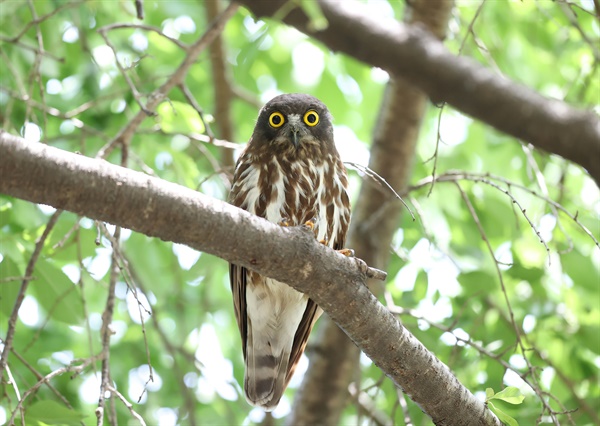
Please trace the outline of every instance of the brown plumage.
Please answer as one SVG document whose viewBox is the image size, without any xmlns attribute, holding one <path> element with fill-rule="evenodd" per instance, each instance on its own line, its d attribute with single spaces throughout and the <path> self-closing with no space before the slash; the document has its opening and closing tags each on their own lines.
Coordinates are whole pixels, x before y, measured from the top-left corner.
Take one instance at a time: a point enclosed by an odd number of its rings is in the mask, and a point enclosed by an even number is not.
<svg viewBox="0 0 600 426">
<path fill-rule="evenodd" d="M 303 94 L 288 94 L 275 97 L 261 109 L 252 137 L 237 163 L 230 198 L 232 204 L 275 223 L 284 223 L 294 226 L 313 220 L 316 237 L 334 249 L 343 248 L 350 218 L 350 205 L 347 193 L 347 177 L 345 168 L 335 147 L 330 113 L 324 104 L 314 97 Z M 269 411 L 276 407 L 304 351 L 309 334 L 321 311 L 316 304 L 305 295 L 284 284 L 232 264 L 230 264 L 230 279 L 236 316 L 242 339 L 242 347 L 246 366 L 244 384 L 246 398 L 249 403 Z"/>
</svg>

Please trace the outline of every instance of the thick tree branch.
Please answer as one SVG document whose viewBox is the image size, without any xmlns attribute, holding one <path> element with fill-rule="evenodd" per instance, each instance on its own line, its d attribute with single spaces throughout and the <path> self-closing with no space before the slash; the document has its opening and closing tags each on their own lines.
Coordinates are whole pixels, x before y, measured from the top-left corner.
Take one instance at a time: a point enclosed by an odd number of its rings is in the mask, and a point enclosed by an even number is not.
<svg viewBox="0 0 600 426">
<path fill-rule="evenodd" d="M 294 8 L 282 20 L 319 40 L 332 50 L 343 52 L 360 60 L 404 78 L 423 91 L 436 101 L 446 101 L 457 109 L 498 129 L 548 152 L 559 155 L 584 167 L 596 181 L 600 184 L 600 162 L 596 160 L 600 154 L 600 120 L 593 112 L 578 110 L 560 101 L 544 97 L 532 90 L 495 73 L 469 58 L 456 56 L 449 51 L 431 34 L 420 26 L 409 26 L 390 19 L 371 18 L 362 5 L 350 0 L 339 2 L 331 0 L 319 0 L 323 12 L 329 23 L 324 31 L 310 31 L 309 20 L 300 8 Z M 258 16 L 275 16 L 287 0 L 237 0 Z"/>
<path fill-rule="evenodd" d="M 312 234 L 300 228 L 280 227 L 232 206 L 187 188 L 101 161 L 70 153 L 42 144 L 33 144 L 0 130 L 0 192 L 34 202 L 47 204 L 163 239 L 180 243 L 215 255 L 291 285 L 298 290 L 309 294 L 374 362 L 439 424 L 481 424 L 500 425 L 498 421 L 486 407 L 458 382 L 449 369 L 412 336 L 385 307 L 381 305 L 365 285 L 366 275 L 360 264 L 318 243 Z M 451 418 L 438 413 L 452 413 Z"/>
</svg>

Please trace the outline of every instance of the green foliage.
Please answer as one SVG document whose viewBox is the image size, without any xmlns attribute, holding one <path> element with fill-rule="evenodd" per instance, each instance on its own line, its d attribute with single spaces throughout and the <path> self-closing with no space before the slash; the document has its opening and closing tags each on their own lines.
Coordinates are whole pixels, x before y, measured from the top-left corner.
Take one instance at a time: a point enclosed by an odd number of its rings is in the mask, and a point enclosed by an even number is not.
<svg viewBox="0 0 600 426">
<path fill-rule="evenodd" d="M 57 425 L 74 424 L 84 419 L 88 416 L 66 408 L 55 401 L 47 400 L 33 403 L 27 410 L 27 421 L 34 425 Z"/>
<path fill-rule="evenodd" d="M 506 402 L 510 404 L 521 404 L 525 398 L 517 388 L 513 387 L 508 387 L 495 394 L 492 388 L 486 388 L 486 402 L 490 408 L 503 423 L 509 426 L 518 426 L 518 422 L 499 408 L 492 400 L 498 400 Z"/>
<path fill-rule="evenodd" d="M 402 323 L 458 376 L 505 424 L 551 423 L 532 387 L 544 392 L 547 405 L 559 413 L 568 409 L 575 425 L 592 425 L 598 419 L 600 335 L 600 250 L 590 234 L 599 239 L 600 196 L 594 182 L 578 167 L 558 157 L 534 150 L 446 106 L 438 129 L 439 108 L 430 106 L 423 120 L 409 196 L 420 206 L 416 223 L 406 213 L 398 220 L 386 289 L 396 304 L 407 310 Z M 257 424 L 264 414 L 247 406 L 241 391 L 243 368 L 240 340 L 232 309 L 226 261 L 123 229 L 110 350 L 112 383 L 148 424 L 191 424 Z M 141 109 L 97 29 L 116 23 L 137 24 L 132 2 L 73 2 L 40 0 L 0 3 L 0 116 L 5 130 L 36 141 L 36 131 L 47 144 L 93 157 L 130 122 Z M 249 140 L 260 105 L 278 92 L 308 92 L 325 101 L 335 118 L 338 146 L 345 159 L 365 165 L 387 77 L 386 73 L 334 52 L 276 20 L 259 21 L 241 8 L 224 29 L 225 64 L 234 95 L 230 109 L 234 143 Z M 101 327 L 110 279 L 111 244 L 91 220 L 63 212 L 42 248 L 18 318 L 9 365 L 21 396 L 45 375 L 101 352 Z M 487 2 L 477 15 L 479 3 L 459 1 L 450 24 L 446 46 L 544 94 L 583 108 L 597 108 L 600 86 L 594 49 L 581 33 L 597 46 L 600 30 L 590 2 Z M 206 50 L 190 69 L 184 81 L 203 111 L 206 123 L 177 87 L 158 107 L 156 116 L 147 116 L 129 144 L 128 167 L 225 199 L 232 170 L 227 163 L 228 149 L 201 141 L 209 126 L 219 139 L 210 54 Z M 0 336 L 3 340 L 26 267 L 53 209 L 0 195 Z M 78 374 L 64 373 L 42 386 L 24 401 L 26 424 L 95 424 L 101 366 L 99 361 Z M 144 104 L 150 94 L 173 74 L 187 54 L 161 34 L 139 28 L 122 28 L 106 32 Z M 145 23 L 186 44 L 194 43 L 208 27 L 204 2 L 144 1 Z M 394 424 L 404 424 L 395 388 L 366 357 L 361 358 L 361 388 Z M 438 181 L 433 187 L 421 183 L 430 176 L 440 130 L 436 176 L 463 171 L 455 180 L 473 205 L 474 218 L 455 183 Z M 18 403 L 14 388 L 5 381 L 0 386 L 0 419 L 9 418 Z M 300 370 L 274 414 L 276 424 L 282 424 L 299 384 Z M 367 2 L 374 12 L 401 18 L 404 2 Z M 343 413 L 342 424 L 369 424 L 368 416 L 352 402 Z M 316 29 L 328 25 L 315 2 L 300 1 Z M 136 423 L 124 403 L 114 400 L 118 424 Z M 427 417 L 410 400 L 408 411 L 415 425 L 429 424 Z M 352 197 L 355 201 L 364 175 L 351 170 Z M 17 42 L 12 41 L 32 19 L 32 7 L 39 18 L 54 13 L 26 29 Z M 121 164 L 121 150 L 117 147 L 105 160 Z M 35 56 L 40 36 L 46 53 Z M 557 415 L 561 423 L 568 424 L 567 415 Z"/>
</svg>

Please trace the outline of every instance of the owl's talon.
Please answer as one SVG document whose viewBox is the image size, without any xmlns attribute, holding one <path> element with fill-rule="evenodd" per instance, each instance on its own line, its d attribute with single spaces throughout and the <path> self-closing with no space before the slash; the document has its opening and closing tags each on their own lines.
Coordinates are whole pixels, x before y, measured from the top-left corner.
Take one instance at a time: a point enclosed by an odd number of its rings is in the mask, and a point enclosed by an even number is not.
<svg viewBox="0 0 600 426">
<path fill-rule="evenodd" d="M 355 253 L 353 249 L 345 248 L 344 249 L 336 250 L 339 253 L 347 257 L 355 257 Z"/>
<path fill-rule="evenodd" d="M 278 221 L 278 225 L 284 227 L 288 227 L 292 226 L 291 220 L 288 218 L 282 218 Z"/>
<path fill-rule="evenodd" d="M 317 221 L 317 219 L 316 217 L 309 220 L 304 223 L 304 226 L 310 229 L 311 231 L 315 229 Z"/>
</svg>

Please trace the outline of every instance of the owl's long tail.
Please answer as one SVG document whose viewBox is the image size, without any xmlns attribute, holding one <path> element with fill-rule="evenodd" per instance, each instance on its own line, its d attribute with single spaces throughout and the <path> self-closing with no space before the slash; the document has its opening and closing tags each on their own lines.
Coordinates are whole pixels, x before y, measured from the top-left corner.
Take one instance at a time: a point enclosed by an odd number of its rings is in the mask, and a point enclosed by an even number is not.
<svg viewBox="0 0 600 426">
<path fill-rule="evenodd" d="M 281 398 L 299 358 L 292 361 L 293 365 L 290 365 L 290 355 L 293 351 L 294 340 L 307 306 L 308 297 L 288 286 L 270 279 L 266 279 L 261 284 L 247 286 L 246 291 L 247 314 L 246 363 L 244 386 L 247 400 L 251 404 L 262 408 L 267 411 L 274 410 Z M 304 346 L 308 334 L 300 344 Z"/>
<path fill-rule="evenodd" d="M 244 387 L 247 401 L 252 405 L 260 407 L 267 411 L 271 411 L 276 408 L 282 396 L 287 384 L 286 378 L 290 354 L 290 350 L 285 350 L 276 354 L 270 341 L 261 338 L 264 336 L 253 336 L 249 326 L 248 341 L 248 346 L 245 373 Z"/>
</svg>

